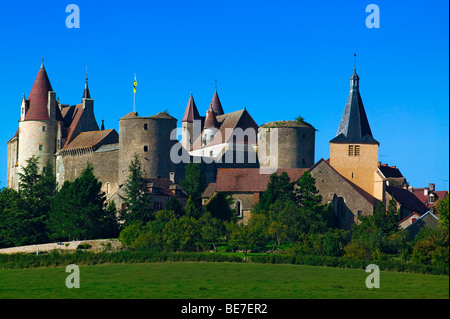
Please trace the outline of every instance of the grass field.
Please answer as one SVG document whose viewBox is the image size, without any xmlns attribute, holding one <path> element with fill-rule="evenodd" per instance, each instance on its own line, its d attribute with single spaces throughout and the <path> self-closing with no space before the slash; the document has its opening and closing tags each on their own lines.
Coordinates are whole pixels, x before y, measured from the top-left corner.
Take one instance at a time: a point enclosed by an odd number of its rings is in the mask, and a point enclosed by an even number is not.
<svg viewBox="0 0 450 319">
<path fill-rule="evenodd" d="M 26 269 L 0 270 L 0 298 L 29 299 L 39 298 L 52 299 L 90 298 L 179 299 L 300 299 L 323 298 L 329 299 L 340 298 L 444 298 L 449 299 L 449 277 L 408 273 L 380 272 L 380 289 L 367 289 L 364 282 L 369 274 L 363 270 L 279 264 L 205 263 L 168 263 L 126 264 L 108 264 L 80 267 L 80 288 L 68 289 L 65 285 L 66 277 L 70 274 L 65 272 L 65 267 Z"/>
</svg>

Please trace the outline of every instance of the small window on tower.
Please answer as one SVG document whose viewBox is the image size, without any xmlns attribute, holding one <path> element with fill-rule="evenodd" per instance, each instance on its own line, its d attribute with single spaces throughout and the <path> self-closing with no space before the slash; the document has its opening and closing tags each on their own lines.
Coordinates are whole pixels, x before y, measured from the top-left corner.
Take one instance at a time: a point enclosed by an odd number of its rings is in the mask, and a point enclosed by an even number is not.
<svg viewBox="0 0 450 319">
<path fill-rule="evenodd" d="M 42 151 L 43 149 L 43 145 L 39 145 L 39 151 Z"/>
<path fill-rule="evenodd" d="M 42 131 L 45 132 L 46 128 L 45 126 L 42 126 Z"/>
<path fill-rule="evenodd" d="M 147 130 L 148 129 L 148 125 L 146 124 L 144 124 L 144 130 Z"/>
<path fill-rule="evenodd" d="M 348 156 L 353 156 L 354 154 L 354 145 L 349 145 L 348 148 Z"/>
<path fill-rule="evenodd" d="M 360 154 L 360 145 L 355 145 L 354 152 L 354 156 L 359 156 Z"/>
<path fill-rule="evenodd" d="M 144 152 L 148 152 L 148 146 L 144 146 Z"/>
</svg>

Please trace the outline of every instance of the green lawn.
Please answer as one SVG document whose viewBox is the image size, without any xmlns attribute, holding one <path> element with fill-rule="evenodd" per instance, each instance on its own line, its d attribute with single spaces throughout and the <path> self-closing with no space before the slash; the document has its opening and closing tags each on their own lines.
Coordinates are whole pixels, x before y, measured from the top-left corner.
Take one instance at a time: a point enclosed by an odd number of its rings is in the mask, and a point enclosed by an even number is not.
<svg viewBox="0 0 450 319">
<path fill-rule="evenodd" d="M 210 298 L 225 299 L 267 299 L 354 298 L 449 298 L 449 277 L 395 272 L 380 272 L 380 289 L 367 289 L 364 282 L 368 274 L 363 270 L 277 264 L 227 263 L 168 263 L 127 264 L 108 264 L 80 267 L 80 288 L 67 289 L 64 282 L 69 274 L 65 272 L 65 267 L 29 269 L 0 270 L 0 298 L 131 298 L 188 299 Z"/>
</svg>

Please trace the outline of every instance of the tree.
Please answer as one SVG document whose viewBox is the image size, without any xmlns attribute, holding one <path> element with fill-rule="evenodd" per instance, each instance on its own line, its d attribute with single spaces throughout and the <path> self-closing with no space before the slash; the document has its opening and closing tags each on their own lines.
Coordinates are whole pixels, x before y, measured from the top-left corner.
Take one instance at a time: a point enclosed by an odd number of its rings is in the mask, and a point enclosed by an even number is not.
<svg viewBox="0 0 450 319">
<path fill-rule="evenodd" d="M 118 231 L 115 222 L 115 210 L 111 206 L 105 210 L 105 194 L 101 190 L 102 183 L 94 176 L 92 165 L 88 164 L 79 177 L 72 182 L 66 181 L 60 190 L 55 196 L 51 206 L 51 211 L 49 216 L 48 227 L 50 231 L 50 237 L 57 240 L 90 239 L 94 239 L 107 237 Z"/>
<path fill-rule="evenodd" d="M 28 223 L 24 222 L 28 217 L 28 213 L 19 194 L 15 189 L 5 188 L 0 191 L 0 247 L 6 247 L 19 246 L 29 244 L 28 240 L 29 232 Z"/>
<path fill-rule="evenodd" d="M 315 179 L 310 172 L 306 171 L 295 183 L 297 187 L 294 189 L 295 195 L 295 199 L 298 204 L 303 207 L 311 208 L 315 208 L 321 205 L 322 197 L 316 187 L 315 183 Z"/>
<path fill-rule="evenodd" d="M 295 182 L 291 182 L 290 178 L 286 172 L 282 172 L 279 176 L 275 172 L 271 175 L 265 191 L 261 194 L 259 202 L 255 205 L 255 209 L 254 209 L 256 213 L 262 213 L 266 212 L 270 209 L 270 205 L 274 204 L 278 200 L 284 201 L 289 200 L 293 200 L 294 196 L 293 191 Z"/>
<path fill-rule="evenodd" d="M 448 194 L 442 199 L 438 200 L 435 207 L 436 207 L 436 212 L 439 216 L 439 226 L 447 231 L 449 231 L 449 196 Z"/>
<path fill-rule="evenodd" d="M 178 200 L 174 197 L 172 197 L 166 202 L 166 206 L 165 209 L 173 211 L 178 218 L 182 216 L 184 214 L 184 210 L 182 206 Z"/>
<path fill-rule="evenodd" d="M 226 232 L 225 226 L 223 222 L 219 219 L 213 218 L 209 212 L 206 212 L 199 220 L 201 227 L 200 233 L 203 240 L 208 243 L 209 246 L 213 246 L 214 252 L 217 252 L 217 245 L 224 236 Z"/>
<path fill-rule="evenodd" d="M 225 192 L 218 192 L 212 196 L 209 202 L 205 207 L 207 211 L 211 212 L 211 217 L 219 219 L 224 221 L 233 219 L 234 215 L 233 211 L 230 207 L 233 201 L 232 196 Z"/>
<path fill-rule="evenodd" d="M 39 174 L 39 157 L 33 156 L 26 161 L 27 165 L 22 167 L 22 171 L 19 175 L 19 195 L 22 201 L 22 206 L 26 213 L 23 220 L 16 221 L 26 225 L 27 232 L 23 238 L 24 243 L 31 244 L 45 243 L 48 239 L 46 225 L 50 208 L 50 202 L 56 191 L 56 180 L 53 165 L 49 162 L 47 162 L 41 174 Z"/>
<path fill-rule="evenodd" d="M 184 190 L 188 195 L 192 197 L 193 204 L 198 211 L 201 211 L 202 207 L 201 196 L 207 185 L 205 175 L 203 169 L 202 171 L 201 163 L 188 163 L 185 168 L 185 180 L 181 181 L 180 184 Z"/>
<path fill-rule="evenodd" d="M 150 194 L 148 194 L 145 182 L 142 175 L 140 161 L 138 156 L 136 153 L 132 161 L 129 166 L 129 175 L 124 186 L 124 196 L 120 195 L 119 196 L 123 201 L 125 208 L 121 213 L 121 217 L 124 222 L 124 226 L 127 226 L 133 222 L 140 221 L 144 224 L 153 219 L 153 216 L 151 208 Z"/>
</svg>

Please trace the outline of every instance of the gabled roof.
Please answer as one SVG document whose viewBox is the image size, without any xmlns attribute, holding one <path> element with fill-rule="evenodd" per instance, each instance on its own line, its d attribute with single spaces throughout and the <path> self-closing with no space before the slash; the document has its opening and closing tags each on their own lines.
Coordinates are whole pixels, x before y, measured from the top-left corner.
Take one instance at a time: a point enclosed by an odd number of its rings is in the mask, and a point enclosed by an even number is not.
<svg viewBox="0 0 450 319">
<path fill-rule="evenodd" d="M 336 137 L 329 142 L 334 143 L 359 143 L 380 144 L 373 137 L 361 97 L 359 91 L 359 84 L 355 85 L 352 83 L 351 89 L 347 101 L 336 136 Z M 351 77 L 351 82 L 356 81 L 358 84 L 359 77 L 355 70 Z"/>
<path fill-rule="evenodd" d="M 217 116 L 218 115 L 223 115 L 224 113 L 221 103 L 216 90 L 212 99 L 210 106 Z"/>
<path fill-rule="evenodd" d="M 64 127 L 63 134 L 66 139 L 65 147 L 81 132 L 86 131 L 95 131 L 99 130 L 99 128 L 94 115 L 92 112 L 87 112 L 83 107 L 83 103 L 78 104 L 62 108 L 62 115 L 64 123 Z"/>
<path fill-rule="evenodd" d="M 382 164 L 378 167 L 381 172 L 385 178 L 402 178 L 404 177 L 398 168 L 394 167 L 391 167 L 386 164 Z"/>
<path fill-rule="evenodd" d="M 65 146 L 61 151 L 64 151 L 78 149 L 92 148 L 94 150 L 105 144 L 113 144 L 118 143 L 118 136 L 117 132 L 113 129 L 103 130 L 83 132 L 79 134 L 72 142 Z"/>
<path fill-rule="evenodd" d="M 448 191 L 433 191 L 429 190 L 427 195 L 424 194 L 424 192 L 425 188 L 413 188 L 413 193 L 422 203 L 428 207 L 433 206 L 436 202 L 437 200 L 442 199 L 448 194 Z M 433 194 L 434 198 L 434 202 L 430 203 L 430 194 Z"/>
<path fill-rule="evenodd" d="M 182 122 L 192 122 L 195 120 L 200 120 L 200 116 L 196 106 L 195 103 L 192 93 L 191 92 L 190 96 L 185 112 L 183 117 Z"/>
<path fill-rule="evenodd" d="M 329 160 L 325 160 L 322 158 L 310 168 L 309 171 L 311 171 L 321 163 L 323 163 L 330 167 L 333 171 L 337 174 L 351 187 L 358 193 L 367 201 L 371 204 L 375 206 L 378 202 L 378 200 L 373 196 L 364 190 L 360 187 L 349 180 L 343 176 L 329 164 Z"/>
<path fill-rule="evenodd" d="M 428 211 L 427 206 L 418 199 L 413 193 L 406 189 L 395 186 L 387 186 L 386 191 L 402 206 L 412 211 L 414 211 L 420 214 L 423 214 Z"/>
<path fill-rule="evenodd" d="M 48 92 L 53 91 L 52 87 L 49 80 L 47 73 L 43 64 L 42 64 L 39 70 L 34 82 L 28 98 L 30 102 L 30 106 L 25 116 L 24 120 L 49 120 L 49 114 L 47 106 L 48 104 Z M 58 107 L 56 107 L 56 120 L 62 121 L 62 117 L 60 111 Z"/>
<path fill-rule="evenodd" d="M 220 134 L 215 134 L 211 140 L 205 147 L 216 145 L 228 142 L 232 142 L 230 140 L 233 134 L 234 129 L 240 128 L 244 131 L 248 128 L 254 129 L 255 135 L 255 140 L 257 137 L 258 129 L 259 127 L 247 111 L 245 109 L 243 110 L 237 111 L 221 115 L 216 117 L 218 124 Z M 193 150 L 200 149 L 202 146 L 202 137 L 201 134 L 193 144 L 192 147 Z M 252 144 L 257 142 L 249 141 L 239 139 L 237 138 L 241 136 L 237 136 L 235 143 L 239 144 L 243 144 L 247 143 Z"/>
</svg>

